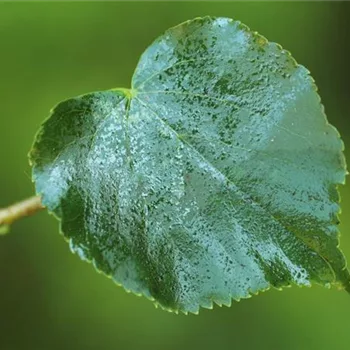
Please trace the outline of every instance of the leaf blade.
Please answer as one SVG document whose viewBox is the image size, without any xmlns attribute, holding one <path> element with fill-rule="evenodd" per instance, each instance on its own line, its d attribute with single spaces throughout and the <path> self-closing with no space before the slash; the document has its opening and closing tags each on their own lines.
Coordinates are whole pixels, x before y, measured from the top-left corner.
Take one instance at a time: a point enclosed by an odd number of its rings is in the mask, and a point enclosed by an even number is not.
<svg viewBox="0 0 350 350">
<path fill-rule="evenodd" d="M 44 204 L 60 219 L 63 233 L 70 241 L 72 249 L 127 289 L 150 298 L 166 309 L 197 313 L 200 306 L 211 308 L 213 303 L 230 305 L 232 299 L 246 298 L 271 286 L 280 287 L 291 284 L 308 285 L 313 281 L 323 285 L 336 284 L 349 285 L 349 274 L 345 267 L 345 259 L 338 248 L 337 216 L 339 209 L 337 185 L 345 181 L 345 161 L 342 153 L 343 145 L 335 129 L 328 124 L 313 82 L 305 68 L 297 64 L 286 51 L 231 19 L 205 17 L 190 21 L 169 30 L 145 51 L 134 74 L 130 92 L 122 89 L 90 94 L 67 101 L 58 106 L 42 128 L 31 153 L 36 190 L 43 198 Z"/>
</svg>

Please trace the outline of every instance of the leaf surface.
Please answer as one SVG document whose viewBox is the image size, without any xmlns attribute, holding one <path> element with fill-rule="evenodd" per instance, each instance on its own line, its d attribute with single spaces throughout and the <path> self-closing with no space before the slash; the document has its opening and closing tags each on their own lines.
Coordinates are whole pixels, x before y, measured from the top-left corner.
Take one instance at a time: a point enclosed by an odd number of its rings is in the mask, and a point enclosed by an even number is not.
<svg viewBox="0 0 350 350">
<path fill-rule="evenodd" d="M 309 286 L 312 281 L 325 286 L 335 285 L 349 289 L 349 275 L 344 258 L 338 247 L 338 226 L 339 198 L 336 185 L 344 183 L 346 173 L 342 142 L 336 130 L 328 124 L 310 73 L 277 44 L 269 42 L 240 23 L 231 19 L 206 17 L 191 20 L 169 30 L 155 41 L 143 54 L 132 79 L 132 88 L 95 92 L 62 102 L 55 108 L 38 133 L 30 156 L 37 193 L 42 196 L 43 204 L 60 219 L 62 232 L 69 241 L 72 250 L 132 292 L 146 296 L 165 309 L 197 313 L 200 307 L 212 308 L 213 303 L 230 305 L 232 299 L 238 300 L 274 286 L 278 288 L 292 284 Z"/>
</svg>

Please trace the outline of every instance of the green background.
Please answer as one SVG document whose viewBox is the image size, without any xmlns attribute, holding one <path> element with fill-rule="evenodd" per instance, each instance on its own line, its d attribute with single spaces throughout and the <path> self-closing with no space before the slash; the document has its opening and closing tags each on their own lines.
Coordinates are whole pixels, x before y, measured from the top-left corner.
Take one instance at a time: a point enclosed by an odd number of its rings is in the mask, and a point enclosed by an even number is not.
<svg viewBox="0 0 350 350">
<path fill-rule="evenodd" d="M 9 3 L 0 3 L 0 146 L 1 158 L 0 207 L 34 194 L 27 155 L 37 128 L 54 105 L 62 99 L 88 92 L 116 87 L 129 87 L 131 75 L 141 53 L 164 30 L 185 20 L 204 15 L 225 16 L 240 20 L 272 41 L 278 42 L 310 70 L 317 83 L 330 122 L 340 130 L 346 146 L 350 147 L 350 106 L 349 102 L 350 60 L 350 3 L 311 2 L 307 3 L 254 2 L 171 2 Z M 212 310 L 202 310 L 199 315 L 176 315 L 156 309 L 148 300 L 129 294 L 70 253 L 68 245 L 58 233 L 58 225 L 54 218 L 44 212 L 15 224 L 9 235 L 0 238 L 0 350 L 111 349 L 280 349 L 350 349 L 350 296 L 345 293 L 316 286 L 312 288 L 287 288 L 282 292 L 271 290 L 256 297 L 233 304 L 231 308 L 217 307 Z M 350 184 L 341 188 L 343 213 L 341 217 L 341 249 L 350 258 Z"/>
</svg>

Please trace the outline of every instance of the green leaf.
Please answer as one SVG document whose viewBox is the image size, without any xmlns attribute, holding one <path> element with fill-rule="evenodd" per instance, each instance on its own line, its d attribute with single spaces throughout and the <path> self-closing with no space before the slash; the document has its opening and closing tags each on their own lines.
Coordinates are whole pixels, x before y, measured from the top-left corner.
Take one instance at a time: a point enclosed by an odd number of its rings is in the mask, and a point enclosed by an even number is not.
<svg viewBox="0 0 350 350">
<path fill-rule="evenodd" d="M 342 142 L 336 130 L 328 124 L 313 81 L 308 72 L 277 44 L 271 43 L 239 22 L 230 19 L 205 17 L 191 20 L 169 30 L 155 41 L 143 54 L 132 79 L 132 88 L 90 93 L 60 103 L 41 127 L 30 155 L 37 194 L 42 196 L 44 205 L 61 221 L 61 230 L 70 243 L 71 249 L 126 289 L 154 300 L 156 304 L 170 310 L 197 313 L 200 307 L 212 308 L 213 303 L 230 305 L 231 301 L 249 297 L 272 286 L 279 288 L 292 284 L 308 286 L 313 282 L 326 286 L 336 285 L 349 290 L 349 275 L 344 257 L 338 248 L 338 226 L 339 198 L 336 185 L 344 183 L 346 173 Z"/>
</svg>

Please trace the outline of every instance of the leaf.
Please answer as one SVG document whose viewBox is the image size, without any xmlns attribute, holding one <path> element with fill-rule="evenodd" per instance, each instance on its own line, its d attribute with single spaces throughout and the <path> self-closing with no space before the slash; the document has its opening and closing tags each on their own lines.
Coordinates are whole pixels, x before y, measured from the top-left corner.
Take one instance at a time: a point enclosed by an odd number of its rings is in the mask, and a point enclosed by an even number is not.
<svg viewBox="0 0 350 350">
<path fill-rule="evenodd" d="M 146 297 L 168 310 L 198 313 L 199 307 L 211 308 L 213 303 L 230 305 L 231 301 L 249 297 L 272 286 L 279 288 L 292 284 L 308 286 L 313 282 L 326 286 L 335 285 L 349 290 L 349 275 L 344 258 L 338 247 L 338 226 L 339 198 L 336 185 L 344 183 L 346 173 L 342 142 L 336 130 L 328 124 L 313 81 L 306 69 L 296 63 L 289 53 L 236 21 L 230 19 L 205 17 L 191 20 L 169 30 L 155 41 L 143 54 L 132 79 L 132 88 L 90 93 L 60 103 L 41 127 L 30 155 L 37 194 L 42 196 L 44 205 L 61 221 L 61 230 L 70 243 L 71 249 L 126 289 Z"/>
</svg>

